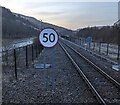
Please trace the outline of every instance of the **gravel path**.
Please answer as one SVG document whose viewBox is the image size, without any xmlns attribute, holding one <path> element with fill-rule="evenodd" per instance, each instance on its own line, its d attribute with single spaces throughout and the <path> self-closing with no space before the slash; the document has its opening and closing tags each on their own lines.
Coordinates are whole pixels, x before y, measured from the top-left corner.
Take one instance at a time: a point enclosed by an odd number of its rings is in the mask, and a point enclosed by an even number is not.
<svg viewBox="0 0 120 105">
<path fill-rule="evenodd" d="M 43 55 L 45 55 L 45 59 L 46 63 L 49 63 L 53 65 L 48 69 L 37 69 L 33 68 L 33 64 L 29 65 L 29 67 L 28 69 L 24 69 L 24 72 L 19 75 L 18 76 L 18 80 L 16 81 L 13 79 L 6 79 L 4 78 L 9 78 L 9 76 L 5 77 L 7 76 L 3 74 L 4 79 L 3 80 L 3 103 L 21 103 L 19 104 L 26 103 L 96 103 L 96 100 L 91 93 L 88 88 L 75 69 L 63 51 L 59 45 L 57 44 L 54 48 L 48 49 L 48 48 L 43 50 L 38 59 L 35 60 L 34 63 L 35 64 L 44 62 L 44 58 Z M 11 76 L 10 76 L 11 78 L 13 77 Z"/>
</svg>

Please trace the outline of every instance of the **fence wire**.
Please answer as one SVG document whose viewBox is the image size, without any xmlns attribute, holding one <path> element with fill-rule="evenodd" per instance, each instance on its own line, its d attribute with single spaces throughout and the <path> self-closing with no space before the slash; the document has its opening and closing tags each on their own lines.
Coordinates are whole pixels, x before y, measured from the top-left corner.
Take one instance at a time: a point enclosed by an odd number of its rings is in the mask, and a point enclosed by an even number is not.
<svg viewBox="0 0 120 105">
<path fill-rule="evenodd" d="M 42 46 L 38 46 L 38 44 L 30 44 L 32 45 L 23 46 L 25 47 L 20 47 L 15 49 L 3 51 L 2 54 L 2 66 L 3 70 L 2 71 L 4 75 L 5 76 L 13 78 L 13 75 L 17 80 L 18 76 L 17 75 L 21 74 L 19 73 L 24 73 L 26 68 L 29 68 L 30 64 L 36 59 L 42 50 L 43 48 Z"/>
</svg>

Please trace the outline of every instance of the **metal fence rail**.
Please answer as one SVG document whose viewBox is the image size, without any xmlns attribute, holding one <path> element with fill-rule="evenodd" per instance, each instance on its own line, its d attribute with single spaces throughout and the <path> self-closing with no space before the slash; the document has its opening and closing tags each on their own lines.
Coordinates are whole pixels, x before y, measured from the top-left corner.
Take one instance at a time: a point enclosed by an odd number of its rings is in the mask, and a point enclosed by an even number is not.
<svg viewBox="0 0 120 105">
<path fill-rule="evenodd" d="M 118 51 L 118 45 L 115 45 L 113 44 L 100 42 L 92 41 L 92 43 L 88 44 L 85 43 L 85 39 L 83 38 L 78 38 L 71 37 L 67 38 L 67 39 L 79 45 L 83 46 L 88 49 L 90 49 L 94 51 L 99 52 L 101 54 L 103 54 L 109 56 L 111 58 L 119 61 L 120 59 L 120 57 L 118 53 L 120 53 L 120 51 Z"/>
<path fill-rule="evenodd" d="M 39 44 L 32 44 L 30 45 L 29 45 L 13 49 L 4 51 L 3 50 L 2 54 L 1 58 L 2 56 L 2 61 L 3 73 L 7 74 L 5 75 L 10 75 L 15 76 L 16 79 L 18 79 L 18 72 L 24 72 L 24 69 L 28 68 L 31 63 L 36 59 L 37 56 L 38 58 L 39 53 L 42 51 L 43 47 L 38 45 Z"/>
</svg>

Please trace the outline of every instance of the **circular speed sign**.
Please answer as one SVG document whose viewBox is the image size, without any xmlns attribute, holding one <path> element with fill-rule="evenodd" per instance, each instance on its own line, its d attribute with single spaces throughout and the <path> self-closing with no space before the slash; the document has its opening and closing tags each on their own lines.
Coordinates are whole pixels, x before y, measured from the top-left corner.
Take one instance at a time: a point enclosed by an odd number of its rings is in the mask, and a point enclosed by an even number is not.
<svg viewBox="0 0 120 105">
<path fill-rule="evenodd" d="M 58 38 L 59 38 L 57 33 L 54 29 L 50 28 L 46 28 L 44 29 L 40 32 L 39 37 L 40 44 L 41 44 L 45 47 L 53 47 L 57 44 L 58 40 Z"/>
</svg>

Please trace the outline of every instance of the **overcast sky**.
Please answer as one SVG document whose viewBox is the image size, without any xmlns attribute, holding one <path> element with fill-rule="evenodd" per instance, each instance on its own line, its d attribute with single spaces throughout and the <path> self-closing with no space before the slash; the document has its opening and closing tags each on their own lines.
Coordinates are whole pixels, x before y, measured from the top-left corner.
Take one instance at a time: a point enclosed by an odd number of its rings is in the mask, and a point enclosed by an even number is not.
<svg viewBox="0 0 120 105">
<path fill-rule="evenodd" d="M 111 25 L 116 21 L 118 20 L 118 5 L 117 1 L 119 0 L 102 0 L 95 2 L 95 0 L 89 0 L 85 0 L 82 2 L 83 0 L 74 0 L 75 1 L 73 2 L 69 2 L 73 0 L 64 0 L 64 3 L 63 0 L 52 0 L 52 2 L 49 1 L 51 0 L 41 0 L 43 1 L 37 0 L 0 0 L 0 5 L 4 6 L 4 7 L 8 8 L 13 12 L 19 13 L 25 15 L 31 16 L 43 21 L 46 22 L 65 27 L 71 29 L 76 29 L 89 26 L 107 25 Z M 105 2 L 100 2 L 100 1 L 104 1 Z"/>
</svg>

